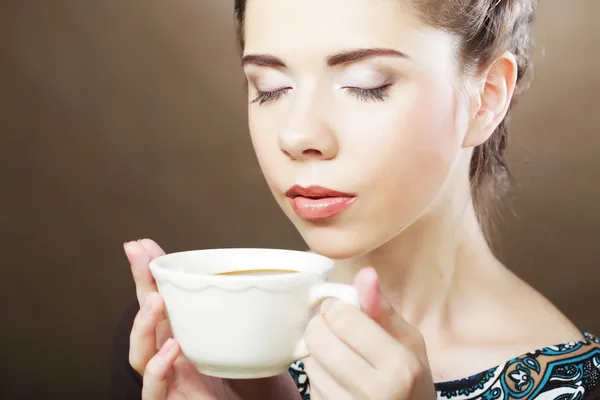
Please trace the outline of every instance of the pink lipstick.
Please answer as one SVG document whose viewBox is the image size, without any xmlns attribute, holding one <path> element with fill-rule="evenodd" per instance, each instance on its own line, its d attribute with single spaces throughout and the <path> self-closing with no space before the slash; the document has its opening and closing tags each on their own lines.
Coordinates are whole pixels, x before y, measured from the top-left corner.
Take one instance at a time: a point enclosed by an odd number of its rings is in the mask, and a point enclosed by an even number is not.
<svg viewBox="0 0 600 400">
<path fill-rule="evenodd" d="M 351 206 L 356 201 L 356 196 L 352 194 L 337 191 L 318 186 L 303 187 L 298 185 L 293 185 L 285 194 L 291 202 L 292 207 L 298 216 L 304 219 L 311 220 L 322 220 L 331 218 L 341 213 Z"/>
</svg>

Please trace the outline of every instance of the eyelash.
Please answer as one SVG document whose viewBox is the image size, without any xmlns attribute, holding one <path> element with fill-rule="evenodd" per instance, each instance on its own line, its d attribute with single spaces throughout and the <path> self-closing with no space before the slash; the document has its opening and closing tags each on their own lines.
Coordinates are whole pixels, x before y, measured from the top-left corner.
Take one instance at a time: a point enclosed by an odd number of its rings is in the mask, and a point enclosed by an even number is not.
<svg viewBox="0 0 600 400">
<path fill-rule="evenodd" d="M 266 102 L 276 100 L 288 91 L 291 88 L 283 88 L 285 89 L 281 89 L 273 91 L 258 91 L 257 93 L 257 97 L 250 103 L 259 103 L 260 106 Z"/>
<path fill-rule="evenodd" d="M 388 96 L 391 83 L 377 88 L 367 89 L 352 87 L 344 88 L 347 90 L 358 99 L 364 101 L 384 101 Z M 258 103 L 261 105 L 267 102 L 277 100 L 291 88 L 285 88 L 273 91 L 258 91 L 256 98 L 250 103 Z"/>
<path fill-rule="evenodd" d="M 363 101 L 370 101 L 368 100 L 377 101 L 384 101 L 388 97 L 391 84 L 388 84 L 383 86 L 375 88 L 370 89 L 366 89 L 351 87 L 346 88 L 352 95 Z"/>
</svg>

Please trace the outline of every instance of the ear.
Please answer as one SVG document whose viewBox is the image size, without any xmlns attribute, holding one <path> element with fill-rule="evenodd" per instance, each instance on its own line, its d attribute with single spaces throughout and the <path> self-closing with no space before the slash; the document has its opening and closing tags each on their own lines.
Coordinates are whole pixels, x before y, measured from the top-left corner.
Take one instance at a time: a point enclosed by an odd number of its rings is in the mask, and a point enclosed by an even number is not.
<svg viewBox="0 0 600 400">
<path fill-rule="evenodd" d="M 496 128 L 505 117 L 510 105 L 516 85 L 518 68 L 514 55 L 509 52 L 505 52 L 492 63 L 482 76 L 481 84 L 474 96 L 473 101 L 473 111 L 468 131 L 463 141 L 463 148 L 475 147 L 484 143 L 493 133 Z"/>
</svg>

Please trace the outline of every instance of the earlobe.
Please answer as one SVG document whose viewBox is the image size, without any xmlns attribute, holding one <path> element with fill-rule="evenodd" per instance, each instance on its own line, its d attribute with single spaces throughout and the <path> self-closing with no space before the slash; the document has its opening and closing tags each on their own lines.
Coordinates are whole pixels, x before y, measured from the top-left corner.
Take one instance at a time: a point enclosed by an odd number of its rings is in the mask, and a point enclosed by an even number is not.
<svg viewBox="0 0 600 400">
<path fill-rule="evenodd" d="M 493 133 L 496 128 L 505 117 L 510 106 L 516 85 L 517 75 L 517 65 L 516 60 L 513 54 L 509 52 L 505 52 L 493 62 L 483 75 L 483 83 L 478 93 L 474 94 L 477 96 L 476 101 L 477 108 L 473 114 L 468 131 L 463 141 L 463 148 L 475 147 L 484 143 Z"/>
</svg>

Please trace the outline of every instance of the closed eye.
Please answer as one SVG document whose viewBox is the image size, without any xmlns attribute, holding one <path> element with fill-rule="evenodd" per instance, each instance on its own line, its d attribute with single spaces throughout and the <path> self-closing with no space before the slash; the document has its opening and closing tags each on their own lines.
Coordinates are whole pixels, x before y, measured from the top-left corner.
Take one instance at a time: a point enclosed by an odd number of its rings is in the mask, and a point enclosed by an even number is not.
<svg viewBox="0 0 600 400">
<path fill-rule="evenodd" d="M 355 87 L 344 87 L 348 92 L 362 101 L 384 101 L 389 94 L 389 88 L 393 85 L 387 84 L 376 88 L 366 89 Z M 251 103 L 258 103 L 260 106 L 267 102 L 277 100 L 292 88 L 284 88 L 272 91 L 257 91 L 257 96 L 253 99 Z"/>
<path fill-rule="evenodd" d="M 257 103 L 260 105 L 270 101 L 274 101 L 278 99 L 292 88 L 283 88 L 278 90 L 270 91 L 262 91 L 258 90 L 256 98 L 250 103 Z"/>
<path fill-rule="evenodd" d="M 366 89 L 354 87 L 344 87 L 348 92 L 360 100 L 367 101 L 371 100 L 374 101 L 384 101 L 389 94 L 389 90 L 392 84 L 387 84 L 376 88 Z"/>
</svg>

